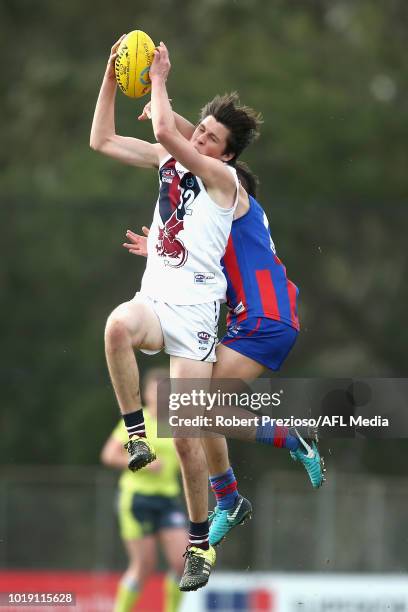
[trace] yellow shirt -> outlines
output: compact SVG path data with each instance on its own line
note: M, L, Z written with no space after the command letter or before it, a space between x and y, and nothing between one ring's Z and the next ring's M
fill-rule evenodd
M122 473L119 482L119 489L143 495L159 495L167 497L172 497L177 496L180 492L180 487L178 478L179 470L179 464L172 438L161 438L157 437L157 421L150 416L146 409L144 415L147 436L156 452L157 458L161 463L161 469L158 471L152 471L147 466L136 472L132 472L127 469ZM114 438L124 444L128 441L128 435L122 418L112 433Z

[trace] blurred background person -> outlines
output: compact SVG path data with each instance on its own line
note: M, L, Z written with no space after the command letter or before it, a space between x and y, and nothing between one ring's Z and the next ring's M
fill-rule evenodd
M183 554L188 541L185 525L185 515L179 500L180 487L178 478L179 472L179 465L172 438L157 438L157 385L169 375L165 368L147 371L142 385L144 400L146 428L157 453L157 459L143 470L133 473L127 469L128 457L124 445L129 440L122 418L107 440L101 452L101 461L108 467L124 469L119 481L118 515L120 531L129 559L128 567L119 584L115 602L114 612L129 612L134 609L146 581L156 568L157 562L157 544L160 543L170 571L166 574L164 589L164 612L174 612L178 610L182 594L177 587L184 567Z

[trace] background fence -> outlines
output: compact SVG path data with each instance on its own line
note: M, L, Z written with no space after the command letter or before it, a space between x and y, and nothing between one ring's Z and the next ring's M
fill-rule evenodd
M237 529L220 550L216 571L230 569L257 571L358 572L402 572L408 567L408 551L406 529L406 511L408 500L408 478L384 478L331 472L325 486L317 492L311 490L301 474L279 471L269 471L245 488L254 505L254 520ZM125 560L117 529L114 506L116 491L116 475L104 469L87 466L80 469L65 467L25 467L2 469L0 483L0 567L65 570L119 570L124 568Z

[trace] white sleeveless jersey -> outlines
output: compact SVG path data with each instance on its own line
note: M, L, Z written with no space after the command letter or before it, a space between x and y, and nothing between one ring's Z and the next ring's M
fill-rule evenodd
M170 304L187 305L204 303L216 300L225 300L227 282L221 267L220 261L224 254L228 240L238 196L238 181L235 169L230 167L235 179L237 188L234 206L228 210L219 206L210 198L200 178L194 175L172 157L166 157L159 169L160 190L147 243L148 251L147 265L142 281L140 293Z

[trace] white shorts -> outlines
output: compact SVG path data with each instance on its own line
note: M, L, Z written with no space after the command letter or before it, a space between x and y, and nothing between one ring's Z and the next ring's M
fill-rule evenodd
M215 301L192 305L178 305L170 304L153 299L137 292L134 299L150 306L159 319L164 337L164 349L167 354L207 362L216 362L215 350L218 340L217 336L220 307L220 301ZM139 349L146 354L158 354L160 350Z

